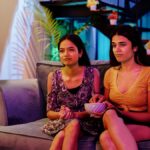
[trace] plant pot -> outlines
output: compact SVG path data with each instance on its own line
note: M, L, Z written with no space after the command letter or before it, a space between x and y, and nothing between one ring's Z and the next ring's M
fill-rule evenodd
M90 5L90 10L93 11L97 9L97 6L96 5L92 5L91 7Z
M110 19L110 25L117 25L117 19Z
M147 55L150 55L150 49L147 49Z

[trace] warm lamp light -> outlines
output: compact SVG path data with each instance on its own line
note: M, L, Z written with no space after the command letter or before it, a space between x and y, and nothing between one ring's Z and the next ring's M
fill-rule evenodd
M91 9L89 10L96 10L97 8L97 4L98 6L99 2L98 0L87 0L87 7Z
M150 40L146 43L145 47L147 51L147 54L150 55Z

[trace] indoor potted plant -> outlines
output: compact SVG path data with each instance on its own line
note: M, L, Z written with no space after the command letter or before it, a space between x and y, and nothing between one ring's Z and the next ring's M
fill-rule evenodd
M118 12L114 11L112 11L110 15L109 14L108 18L110 22L110 25L117 25L118 16Z
M99 3L99 1L97 0L87 0L87 7L90 8L91 11L97 10L97 6Z

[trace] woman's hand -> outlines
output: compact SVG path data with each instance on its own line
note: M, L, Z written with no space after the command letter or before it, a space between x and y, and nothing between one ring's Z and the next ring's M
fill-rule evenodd
M117 108L113 105L113 104L108 101L104 101L105 105L106 103L106 108L109 109Z
M89 101L90 103L103 102L105 99L104 95L96 94L93 96L92 97Z
M59 114L61 119L70 119L74 118L74 112L71 111L70 108L63 105L62 104Z

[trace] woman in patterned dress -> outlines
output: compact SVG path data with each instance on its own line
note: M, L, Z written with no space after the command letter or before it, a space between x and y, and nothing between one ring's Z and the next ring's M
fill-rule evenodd
M90 62L83 43L79 36L72 34L63 37L58 44L59 54L60 52L60 60L63 65L61 68L48 75L48 80L47 87L48 91L47 112L47 117L49 118L49 122L44 126L43 131L48 134L54 135L54 139L51 145L50 150L78 150L78 139L81 131L87 131L91 128L89 128L88 120L84 119L90 116L84 109L84 103L87 103L92 96L99 93L100 89L100 76L98 70L90 66ZM97 127L93 126L93 123L91 123L91 127L94 127L88 132L91 134L98 134L100 127L97 120Z

